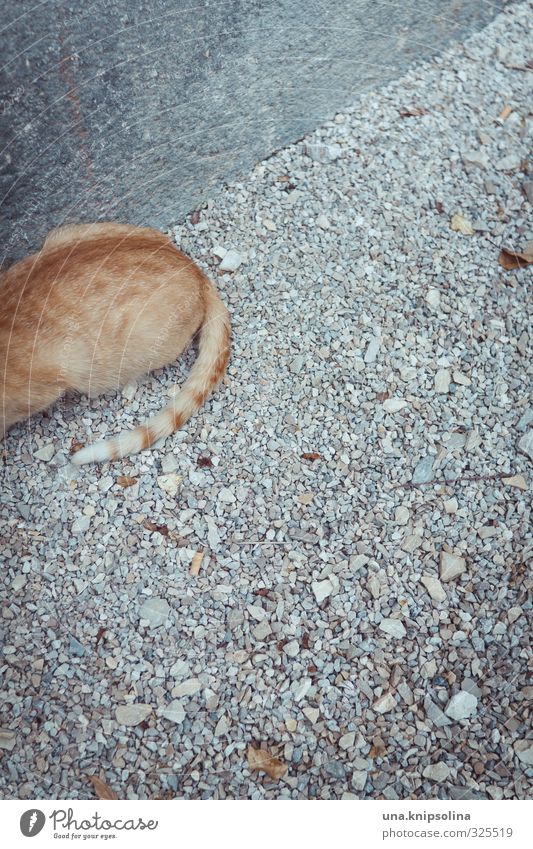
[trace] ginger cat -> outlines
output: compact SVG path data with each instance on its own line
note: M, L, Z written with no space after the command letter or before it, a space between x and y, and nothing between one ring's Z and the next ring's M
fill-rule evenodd
M62 227L49 233L41 250L17 263L0 275L0 374L1 386L0 439L11 425L47 408L69 389L92 396L117 389L143 374L173 362L184 350L200 328L199 353L186 382L169 406L133 430L120 433L117 437L81 448L71 459L77 464L113 460L141 451L181 427L200 406L225 373L230 351L230 326L228 312L210 281L195 263L178 250L169 237L156 230L114 223L102 223Z

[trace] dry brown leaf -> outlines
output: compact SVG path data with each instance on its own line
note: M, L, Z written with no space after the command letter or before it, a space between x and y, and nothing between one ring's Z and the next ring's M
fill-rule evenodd
M502 478L502 480L505 485L518 488L524 491L527 491L527 483L522 475L515 475L511 476Z
M195 553L192 559L190 568L189 572L191 576L196 576L199 574L204 556L205 551L202 550Z
M139 479L135 477L121 475L116 478L116 483L122 487L127 488L133 486Z
M401 118L414 117L420 116L426 114L427 114L427 110L421 106L417 106L400 111L399 114Z
M117 794L101 779L95 775L88 775L87 777L92 784L98 798L104 800L117 800L118 798Z
M265 772L268 776L274 780L280 780L288 770L288 766L278 759L273 757L270 753L262 749L257 749L252 746L248 746L247 756L248 763L250 770L260 771Z
M317 452L304 452L301 456L302 460L303 459L314 461L322 458L322 455Z
M518 252L506 247L502 247L498 260L500 265L507 270L512 270L527 267L527 265L533 263L533 245L528 243L523 253Z
M451 221L451 228L456 231L464 234L465 235L474 235L474 230L470 221L460 214L458 212L452 216Z
M213 467L213 463L210 457L206 457L202 456L197 458L197 465L201 468L208 468Z
M510 105L506 105L501 111L498 117L501 122L503 122L508 118L512 111L513 111L511 106Z
M386 752L386 747L381 738L375 738L375 739L371 748L368 756L373 759L378 757L382 757Z
M142 523L144 528L152 532L157 532L166 537L170 536L169 535L169 530L167 526L161 524L157 524L148 520L144 520Z

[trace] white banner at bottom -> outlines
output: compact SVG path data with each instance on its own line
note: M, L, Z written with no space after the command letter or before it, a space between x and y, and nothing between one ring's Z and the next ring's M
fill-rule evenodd
M371 801L312 801L302 804L297 801L188 801L61 801L0 801L2 823L1 842L4 847L33 847L37 849L76 845L109 846L125 849L155 846L159 849L184 845L196 847L212 846L236 849L282 849L286 846L309 849L337 846L370 849L374 847L461 847L506 847L514 849L533 845L531 824L533 801Z

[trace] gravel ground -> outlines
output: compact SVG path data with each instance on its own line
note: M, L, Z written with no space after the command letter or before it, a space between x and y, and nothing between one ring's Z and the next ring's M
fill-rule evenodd
M264 161L175 230L178 243L211 273L231 310L234 330L233 357L225 383L183 431L154 450L110 466L74 468L68 461L70 444L119 430L156 411L188 370L195 354L116 396L94 400L70 398L10 433L5 447L2 518L4 540L2 625L6 635L0 742L3 798L92 798L95 775L122 798L525 798L531 791L533 747L528 738L528 548L531 555L528 490L532 456L527 269L505 270L498 263L500 245L521 249L532 238L529 199L533 190L524 161L528 145L527 3L508 8L489 28L382 90L367 94L311 136ZM266 749L269 774L251 769L249 746Z

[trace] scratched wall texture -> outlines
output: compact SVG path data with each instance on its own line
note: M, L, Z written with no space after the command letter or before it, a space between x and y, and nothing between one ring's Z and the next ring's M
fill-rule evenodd
M487 23L507 0L304 0L105 0L37 3L33 0L3 0L1 30L0 131L0 261L8 261L39 245L48 229L63 223L111 218L166 227L203 202L226 177L240 173L279 147L294 140L354 100L359 92L396 77L411 64L437 54L446 44Z

